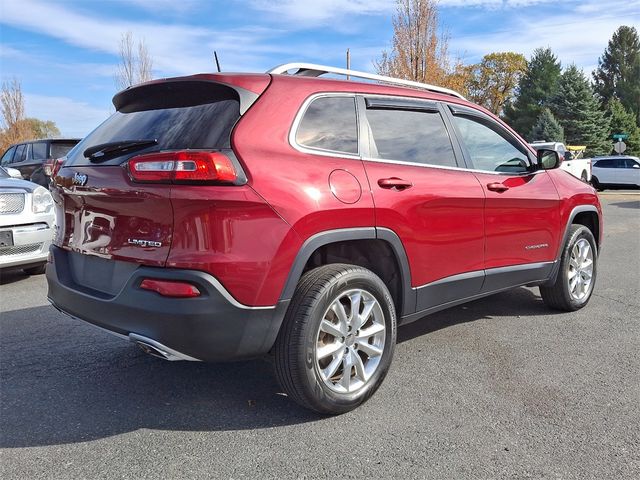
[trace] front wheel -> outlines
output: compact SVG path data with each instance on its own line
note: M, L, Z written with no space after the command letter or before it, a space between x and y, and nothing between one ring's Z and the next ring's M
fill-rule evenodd
M562 253L559 270L554 284L550 286L541 286L540 291L543 301L551 308L567 311L574 311L586 306L592 294L596 278L597 268L597 247L594 236L588 228L581 225L573 224L570 228L568 238Z
M396 317L394 304L387 288L380 278L365 268L343 264L331 264L309 271L302 277L290 304L274 349L276 375L283 389L294 401L307 408L325 414L340 414L352 410L367 400L381 384L390 366L396 341Z

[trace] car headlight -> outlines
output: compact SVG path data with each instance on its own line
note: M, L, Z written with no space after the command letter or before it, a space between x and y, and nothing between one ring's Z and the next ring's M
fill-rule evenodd
M32 209L33 213L45 213L51 210L53 206L53 200L51 195L48 190L40 186L33 191L32 198Z

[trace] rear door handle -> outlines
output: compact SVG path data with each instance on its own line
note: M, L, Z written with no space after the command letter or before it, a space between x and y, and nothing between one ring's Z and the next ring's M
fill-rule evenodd
M396 177L389 178L379 179L377 183L381 188L390 189L403 190L409 188L413 186L412 182L407 181Z
M499 192L503 192L509 189L509 187L499 182L488 183L487 188L488 190L493 191Z

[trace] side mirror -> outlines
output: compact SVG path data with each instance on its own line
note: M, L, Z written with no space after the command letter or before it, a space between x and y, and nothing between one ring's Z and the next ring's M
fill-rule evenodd
M632 168L636 169L640 169L640 165L636 163L635 163Z
M21 172L17 169L5 167L6 170L10 177L15 178L21 179L23 178Z
M537 150L537 157L539 169L546 170L550 170L555 169L559 167L561 162L557 151L553 150L543 149Z

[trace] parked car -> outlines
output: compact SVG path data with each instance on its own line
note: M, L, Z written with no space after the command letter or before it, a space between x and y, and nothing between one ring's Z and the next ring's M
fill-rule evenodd
M129 88L114 96L115 113L71 152L53 180L52 193L61 221L47 267L48 299L59 309L137 343L144 351L166 359L214 361L273 355L277 378L290 398L311 409L333 415L351 410L369 398L382 382L392 361L397 327L449 307L518 286L538 285L546 305L566 311L585 307L593 291L602 236L600 203L592 187L557 169L560 159L554 150L534 150L500 119L448 89L369 74L308 64L288 64L264 74L209 74L159 80ZM385 84L316 78L325 72L385 82Z
M48 139L36 140L13 145L8 148L2 156L0 160L0 166L15 168L21 172L23 178L43 186L47 187L49 183L50 170L48 174L45 165L50 164L56 159L64 157L81 139Z
M13 178L8 170L0 166L0 270L4 270L20 268L30 275L43 274L53 235L54 223L55 223L52 197L46 188L22 179Z
M640 187L640 158L631 156L608 156L594 158L592 185L599 190L603 190L606 188L636 188Z
M581 155L585 148L583 147L576 147L568 148L563 143L557 142L552 142L536 141L530 144L535 150L548 149L557 151L561 158L561 163L560 168L568 172L586 183L591 182L592 168L592 161L588 158L580 158Z

